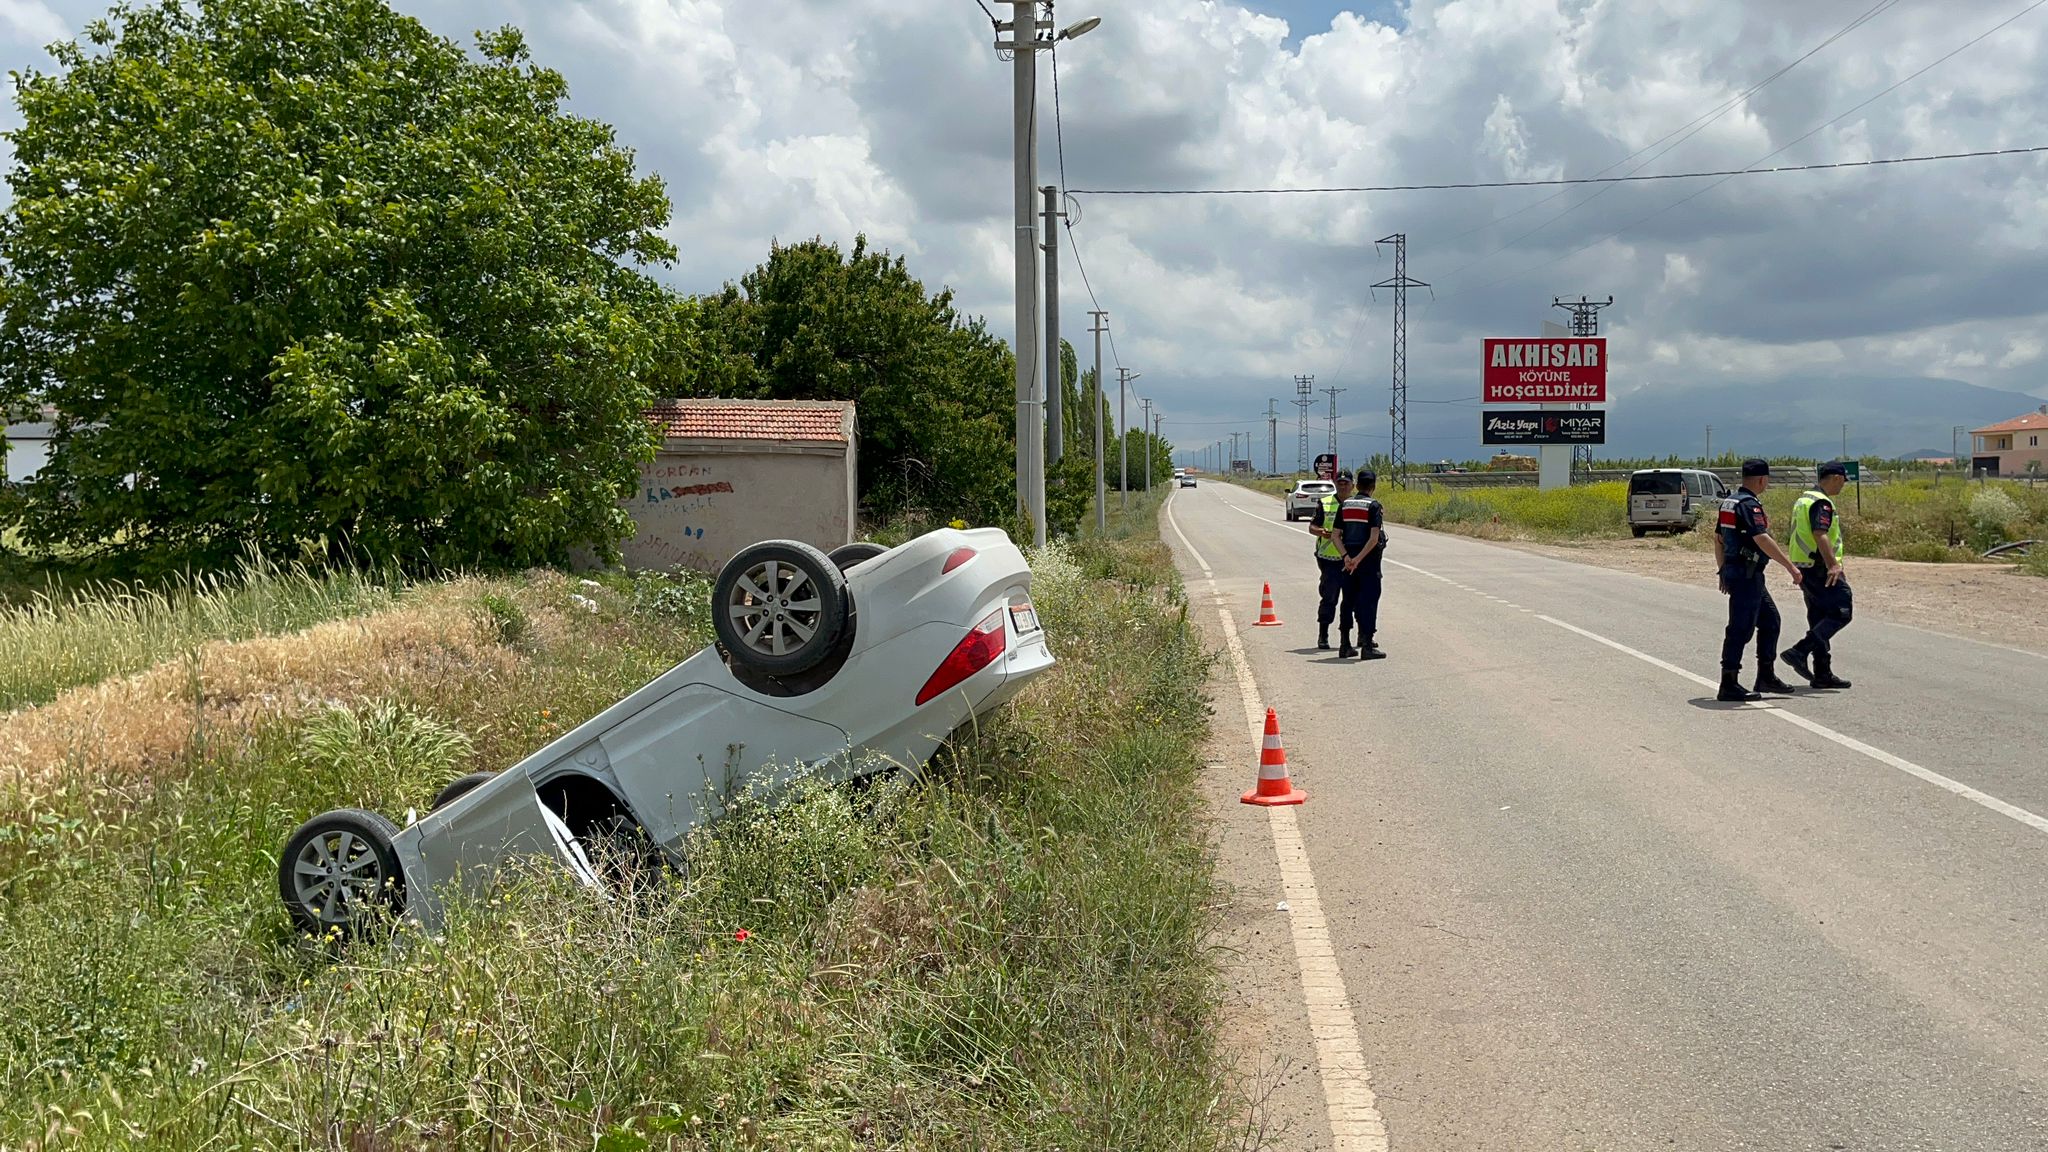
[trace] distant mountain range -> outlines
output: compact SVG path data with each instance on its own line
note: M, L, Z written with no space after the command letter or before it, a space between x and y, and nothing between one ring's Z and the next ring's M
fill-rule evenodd
M1862 457L1948 457L1952 429L1960 425L1965 431L1954 439L1963 455L1971 451L1967 430L2023 415L2044 405L2041 397L1938 378L1839 379L1807 378L1725 385L1646 385L1610 396L1608 444L1595 454L1610 457L1697 457L1707 446L1707 427L1711 425L1713 451L1827 458L1842 451L1842 424L1848 424L1848 452ZM1478 407L1415 407L1410 409L1411 457L1418 459L1468 459L1493 454L1480 446Z

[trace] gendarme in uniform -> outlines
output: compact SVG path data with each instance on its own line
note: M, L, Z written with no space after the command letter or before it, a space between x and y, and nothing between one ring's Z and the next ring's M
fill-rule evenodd
M1833 501L1847 483L1847 469L1841 462L1829 462L1817 468L1817 489L1806 491L1794 505L1788 550L1793 564L1800 569L1809 628L1803 640L1782 654L1784 661L1817 689L1848 689L1851 683L1833 674L1831 639L1853 620L1853 598L1842 564L1844 553L1841 519Z
M1352 477L1340 472L1336 478L1336 493L1322 496L1313 518L1311 533L1316 537L1315 554L1319 568L1318 649L1329 650L1329 627L1336 614L1345 578L1340 522L1341 504L1352 495ZM1340 629L1343 647L1350 648L1351 619L1347 614Z
M1345 576L1342 613L1347 624L1356 622L1359 648L1355 654L1348 644L1339 650L1340 658L1356 655L1367 661L1386 657L1375 642L1378 606L1382 589L1382 563L1386 547L1383 508L1373 496L1377 475L1369 469L1360 469L1356 475L1356 493L1340 505L1341 543Z
M1796 585L1802 576L1770 534L1768 516L1759 498L1769 485L1770 465L1762 459L1751 459L1742 465L1742 487L1721 503L1714 544L1721 589L1729 598L1729 615L1721 656L1722 677L1717 699L1728 703L1761 699L1761 693L1788 693L1791 689L1775 673L1781 618L1765 584L1766 564L1775 559L1791 572ZM1745 690L1739 681L1744 652L1753 637L1757 638L1758 668L1755 693Z

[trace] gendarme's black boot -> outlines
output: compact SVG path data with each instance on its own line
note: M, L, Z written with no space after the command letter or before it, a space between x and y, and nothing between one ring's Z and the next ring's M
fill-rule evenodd
M1834 675L1831 662L1831 656L1817 656L1815 660L1815 674L1812 680L1812 686L1817 689L1849 689L1852 683Z
M1326 651L1330 649L1329 636L1329 629L1328 625L1319 625L1317 649Z
M1754 690L1759 693L1786 695L1792 694L1795 689L1778 677L1773 666L1767 665L1761 668L1755 681Z
M1809 663L1809 654L1802 641L1802 646L1796 646L1781 653L1781 659L1803 679L1810 683L1814 682L1814 672Z
M1340 646L1338 654L1340 659L1349 659L1355 657L1357 653L1352 645L1350 632L1343 630L1340 634Z
M1739 683L1739 670L1724 670L1717 698L1721 702L1754 702L1762 699L1761 694L1751 693Z

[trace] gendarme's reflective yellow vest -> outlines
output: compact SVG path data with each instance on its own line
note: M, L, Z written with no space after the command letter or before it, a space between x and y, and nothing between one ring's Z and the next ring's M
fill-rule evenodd
M1811 522L1811 508L1817 501L1827 501L1832 505L1832 499L1819 490L1807 490L1795 503L1792 515L1793 521L1788 550L1794 566L1807 567L1817 562L1818 549ZM1839 508L1829 524L1828 536L1834 555L1838 561L1845 556Z
M1342 533L1339 521L1341 503L1334 494L1326 494L1321 498L1322 528L1334 534ZM1315 553L1319 559L1340 560L1344 558L1341 542L1337 535L1317 538Z

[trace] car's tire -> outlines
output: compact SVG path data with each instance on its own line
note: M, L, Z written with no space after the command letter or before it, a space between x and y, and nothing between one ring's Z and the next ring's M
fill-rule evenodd
M339 809L320 814L302 824L286 844L279 861L279 893L296 928L314 936L336 931L345 937L358 935L382 913L395 915L403 910L405 901L404 875L393 844L398 828L379 813L358 809Z
M714 588L713 629L734 663L756 672L778 676L800 674L825 660L839 643L851 612L844 575L826 554L806 543L785 540L760 542L741 550L723 566Z
M429 811L438 811L470 791L494 778L498 774L491 771L480 771L466 774L453 780L439 791L430 803Z
M857 541L836 548L826 555L843 573L856 565L878 557L889 551L888 547L875 542Z
M1644 526L1631 526L1631 531L1634 538L1640 539L1645 537L1647 530Z

